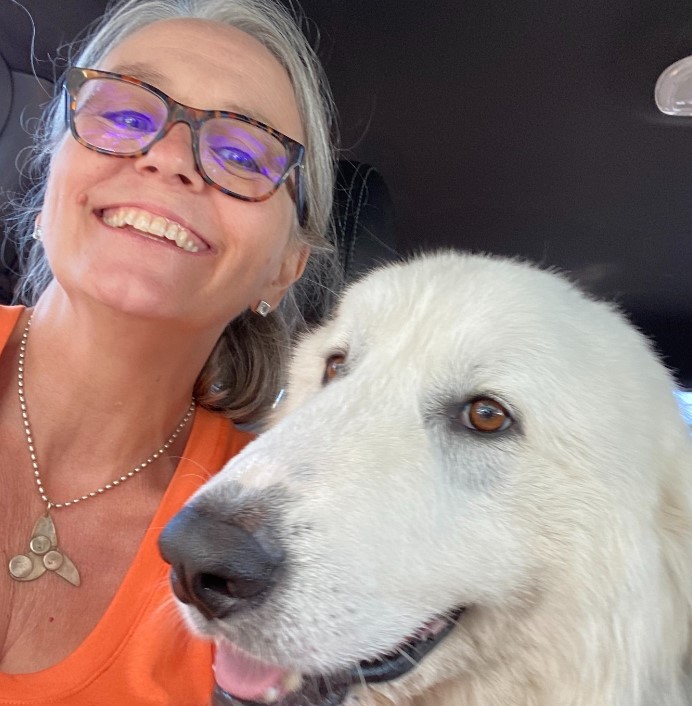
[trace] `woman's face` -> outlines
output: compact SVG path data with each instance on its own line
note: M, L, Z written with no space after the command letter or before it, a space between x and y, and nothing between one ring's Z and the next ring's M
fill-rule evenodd
M275 307L287 287L300 275L308 251L290 238L295 222L295 206L285 185L265 202L245 202L223 193L204 182L195 167L189 126L179 123L145 155L135 158L120 158L93 152L66 134L53 157L41 219L44 246L57 283L72 299L85 297L131 315L179 321L182 326L219 328L262 298ZM232 27L203 20L167 20L148 25L125 39L95 68L133 75L157 87L180 102L198 108L231 110L257 118L302 143L304 135L290 80L278 61L257 40ZM142 216L139 226L154 219L167 228L172 224L185 228L189 236L180 238L181 244L131 226L116 227L126 213Z

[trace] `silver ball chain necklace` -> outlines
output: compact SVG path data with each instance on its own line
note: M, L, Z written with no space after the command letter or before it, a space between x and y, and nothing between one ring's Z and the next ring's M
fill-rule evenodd
M167 441L144 461L127 473L94 491L68 501L57 503L48 498L39 471L24 392L24 361L33 313L23 332L20 344L17 377L18 392L24 429L38 492L46 507L45 513L35 523L29 543L29 553L13 556L9 563L9 576L18 581L33 581L48 571L53 572L77 587L81 582L79 573L73 562L58 546L56 529L49 511L69 507L98 496L120 485L139 473L162 455L171 445L190 420L195 410L196 404L193 398L184 416Z

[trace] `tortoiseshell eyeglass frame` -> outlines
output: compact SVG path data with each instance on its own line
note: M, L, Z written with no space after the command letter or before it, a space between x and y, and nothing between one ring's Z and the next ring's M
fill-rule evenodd
M174 125L181 122L187 124L191 130L193 153L197 171L206 183L226 194L244 201L259 202L269 199L288 178L291 172L295 169L295 185L287 184L295 202L300 225L304 227L307 217L307 212L303 184L304 146L268 125L242 114L228 111L197 109L178 102L159 89L132 76L88 68L73 67L67 70L64 84L66 99L66 119L73 137L82 145L94 151L118 157L131 158L145 155L156 142L160 141ZM75 116L78 92L89 79L108 79L121 81L142 87L160 99L167 107L168 112L166 121L146 147L131 153L124 154L93 145L80 136L75 125ZM273 188L267 193L260 196L249 197L234 192L218 184L207 175L202 165L199 152L199 130L206 120L215 118L230 118L259 128L281 143L287 154L287 164L283 174L277 182L271 181Z

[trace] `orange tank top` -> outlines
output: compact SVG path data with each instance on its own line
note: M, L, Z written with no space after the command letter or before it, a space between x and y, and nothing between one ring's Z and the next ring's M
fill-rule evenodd
M158 535L167 522L209 475L217 471L252 438L218 415L198 407L184 454L129 570L107 610L93 630L75 652L53 667L35 673L14 675L0 673L0 705L105 706L206 706L210 704L213 685L211 644L197 639L188 633L174 605L168 582L168 567L159 556L157 545ZM22 307L0 307L0 351L4 348L22 312ZM10 557L2 557L6 566Z

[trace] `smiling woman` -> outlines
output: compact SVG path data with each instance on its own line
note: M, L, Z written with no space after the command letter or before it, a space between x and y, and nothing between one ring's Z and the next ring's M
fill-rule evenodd
M195 490L249 440L233 423L259 420L279 389L289 337L298 320L295 287L307 266L311 286L332 276L331 250L327 236L333 184L332 103L321 69L295 19L273 0L128 0L115 4L76 55L45 118L33 163L38 180L17 220L25 265L17 306L0 308L0 481L3 487L0 544L8 569L0 579L0 604L7 607L0 619L0 704L50 703L75 705L99 703L208 704L213 684L211 646L187 635L170 604L166 567L155 548L159 530Z

